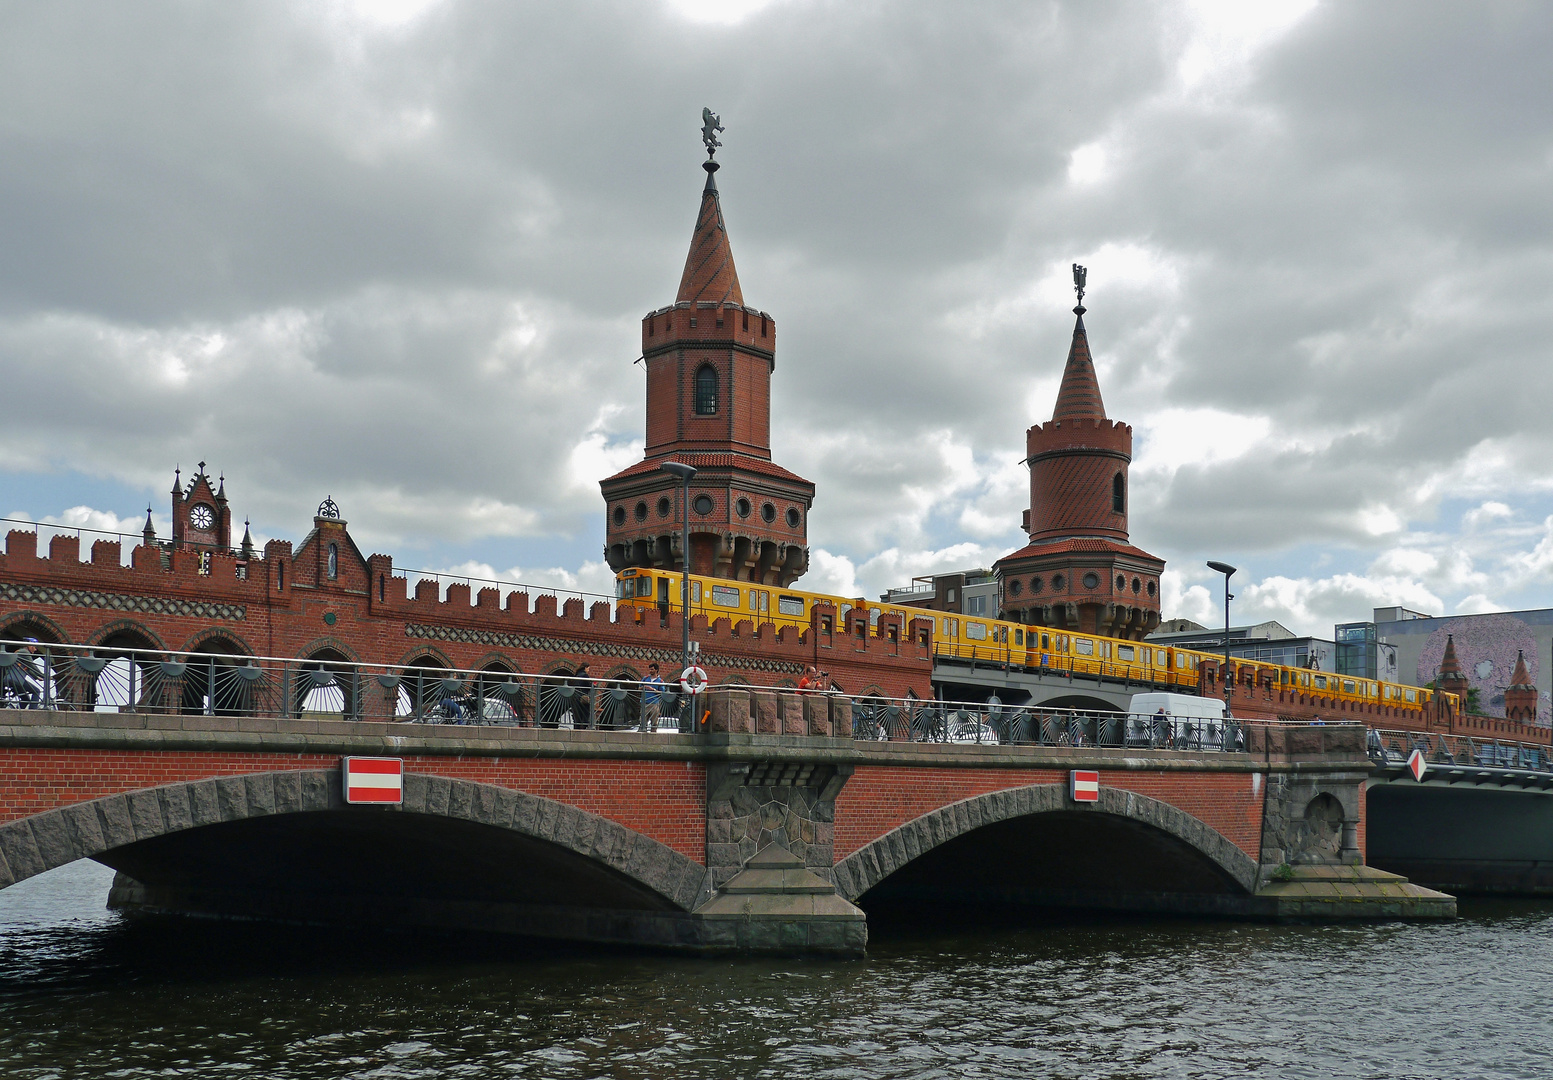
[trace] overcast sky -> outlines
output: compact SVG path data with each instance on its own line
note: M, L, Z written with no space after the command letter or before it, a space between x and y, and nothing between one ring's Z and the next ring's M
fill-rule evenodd
M1070 263L1089 265L1088 326L1108 414L1135 425L1131 539L1167 560L1164 613L1216 623L1221 599L1205 558L1238 564L1236 622L1270 618L1317 635L1392 602L1437 614L1553 605L1553 390L1546 375L1553 332L1553 7L1529 4L765 3L223 2L0 4L0 513L138 532L148 498L164 530L173 468L207 460L258 537L301 538L320 499L333 495L361 545L406 565L605 590L601 478L642 455L641 316L673 300L698 206L701 107L722 114L723 205L746 299L779 320L772 433L776 461L817 482L809 588L871 594L931 571L985 565L1022 544L1024 429L1049 418L1072 326Z

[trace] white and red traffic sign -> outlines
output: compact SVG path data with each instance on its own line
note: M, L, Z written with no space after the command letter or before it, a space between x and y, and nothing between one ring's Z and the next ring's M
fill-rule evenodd
M1428 767L1424 754L1421 749L1414 749L1407 760L1406 766L1416 781L1421 782Z
M1098 802L1099 796L1099 771L1072 770L1070 774L1070 796L1074 802Z
M395 758L347 757L342 759L343 787L347 804L403 804L403 760Z

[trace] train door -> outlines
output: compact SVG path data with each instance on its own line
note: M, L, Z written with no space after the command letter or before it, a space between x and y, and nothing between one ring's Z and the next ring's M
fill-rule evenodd
M656 601L661 620L667 620L670 607L670 583L668 577L659 577L657 581L656 594Z
M750 589L750 609L755 618L756 625L769 621L769 591Z

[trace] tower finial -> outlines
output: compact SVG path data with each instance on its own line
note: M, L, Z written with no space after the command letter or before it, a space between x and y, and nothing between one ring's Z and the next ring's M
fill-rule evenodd
M723 145L716 137L715 133L725 130L720 122L720 117L704 106L703 111L703 118L702 139L707 149L709 161L715 156L715 150Z
M1085 311L1083 301L1087 278L1087 268L1075 263L1072 267L1074 285L1077 295L1077 305L1075 309L1075 314L1082 315Z

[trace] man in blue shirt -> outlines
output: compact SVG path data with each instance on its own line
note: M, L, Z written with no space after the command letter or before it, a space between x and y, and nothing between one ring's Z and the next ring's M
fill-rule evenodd
M643 684L640 730L644 732L652 732L656 730L660 714L662 699L665 693L665 685L659 674L659 664L650 663L647 676L642 680Z

